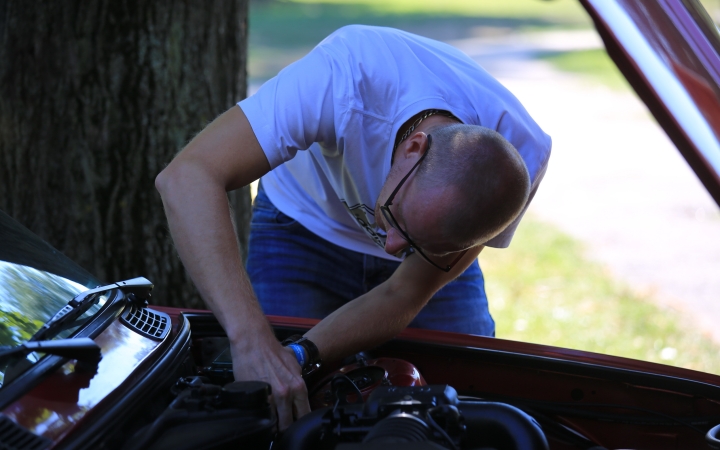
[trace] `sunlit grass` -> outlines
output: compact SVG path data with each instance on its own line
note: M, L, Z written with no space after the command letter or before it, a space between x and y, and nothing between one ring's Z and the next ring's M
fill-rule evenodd
M720 0L700 0L700 2L705 9L716 24L720 23Z
M593 81L601 83L611 88L618 90L628 90L630 87L628 82L608 55L604 49L593 49L589 50L553 53L540 56L540 58L549 62L562 71L574 73L582 75Z
M249 26L249 75L254 80L263 80L275 75L281 68L300 57L336 29L349 24L360 24L392 27L439 40L461 39L478 35L490 29L500 29L514 32L545 29L591 27L590 19L576 0L445 0L440 2L425 0L410 1L406 0L255 0L250 3Z
M676 311L661 308L652 303L651 299L638 294L616 280L599 264L591 262L585 257L582 245L553 227L530 217L525 217L509 249L485 249L481 255L481 265L484 271L491 311L495 319L499 338L591 351L678 366L691 369L720 374L720 349L707 337L694 330L692 324L683 322Z
M292 3L313 4L323 4L339 6L350 4L365 5L377 14L434 14L482 17L540 17L558 21L580 22L584 21L585 12L577 0L557 0L553 1L533 0L445 0L441 1L431 0L291 0Z

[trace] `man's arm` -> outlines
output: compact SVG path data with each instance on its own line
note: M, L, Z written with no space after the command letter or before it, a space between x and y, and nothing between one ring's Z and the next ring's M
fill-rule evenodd
M156 179L156 186L161 194L171 233L180 257L203 298L214 313L230 338L234 373L236 380L264 380L272 386L273 400L278 411L281 430L293 422L293 408L297 418L309 412L307 393L298 364L291 350L283 348L276 339L257 301L242 263L231 218L226 192L242 187L259 178L270 170L270 166L245 115L236 105L216 119L197 136L189 144Z
M233 107L214 121L194 139L157 178L156 185L162 197L171 233L180 257L203 298L214 313L230 338L234 373L236 380L263 380L272 385L273 400L278 411L281 430L289 426L293 419L309 412L307 393L298 364L291 350L282 348L276 339L256 299L241 260L233 227L226 192L246 185L268 172L270 166L245 115L239 107ZM441 272L417 256L408 257L388 281L336 311L307 333L308 338L315 342L324 360L335 360L356 352L379 345L395 336L407 326L437 290L462 273L477 256L481 248L470 250L450 273Z
M403 262L389 279L366 294L348 303L328 316L304 335L316 344L323 360L337 360L351 354L377 346L391 339L401 332L415 317L435 293L442 287L464 272L477 257L484 247L480 246L469 250L453 269L448 273L443 272L427 263L418 255L410 256Z

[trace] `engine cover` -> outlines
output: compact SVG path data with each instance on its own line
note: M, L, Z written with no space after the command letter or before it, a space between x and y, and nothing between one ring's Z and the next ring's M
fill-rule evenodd
M420 449L490 448L500 450L526 449L531 450L548 450L547 441L540 427L534 419L515 407L502 403L475 401L459 401L456 390L446 385L428 385L424 386L380 386L374 389L365 403L346 403L336 400L335 406L316 410L300 419L286 431L276 448L282 450L326 449L349 450L366 450L415 448Z

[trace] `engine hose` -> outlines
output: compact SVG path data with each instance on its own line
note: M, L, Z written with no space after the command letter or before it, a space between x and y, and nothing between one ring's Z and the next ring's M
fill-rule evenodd
M322 418L331 408L327 407L318 409L302 417L286 430L274 448L281 450L299 450L314 449L319 447L322 428Z
M463 440L462 448L469 448L482 446L504 450L548 450L548 444L545 436L541 428L533 418L519 409L508 404L492 402L473 402L461 401L457 406L464 418L467 432ZM300 450L315 449L320 446L323 417L332 408L320 408L306 415L293 424L283 435L274 449L279 450Z
M499 449L548 450L548 444L542 429L534 419L519 409L507 404L491 402L463 402L458 403L458 408L463 414L467 430L463 445L481 445Z

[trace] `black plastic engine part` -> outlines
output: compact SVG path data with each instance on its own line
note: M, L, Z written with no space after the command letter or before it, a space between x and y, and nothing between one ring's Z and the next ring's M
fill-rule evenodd
M447 448L436 443L427 441L429 442L390 443L342 443L335 447L335 450L447 450ZM495 450L488 448L483 448L481 449L473 449L476 450Z
M215 384L224 385L234 381L232 361L229 343L227 337L206 337L198 340L200 354L199 356L201 365L198 371L199 375L209 378L211 383Z
M548 450L547 441L540 427L535 420L520 410L507 404L491 402L464 402L458 400L456 391L452 387L441 385L408 387L379 387L373 391L365 404L345 404L332 408L319 409L303 417L287 430L274 448L282 450L331 449L344 450L369 450L414 448L423 449L490 448L500 450Z
M222 387L207 383L207 379L195 376L180 379L174 388L177 397L160 417L152 424L142 430L126 445L126 449L171 450L220 449L241 448L251 450L268 448L272 440L276 419L269 405L270 384L255 381L230 383Z

